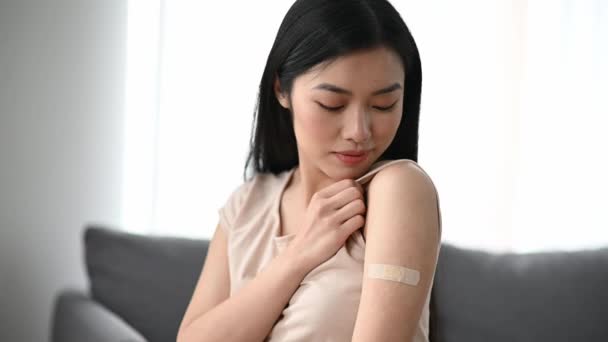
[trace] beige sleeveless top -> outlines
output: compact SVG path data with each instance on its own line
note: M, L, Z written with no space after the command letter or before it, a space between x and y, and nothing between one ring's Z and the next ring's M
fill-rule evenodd
M344 246L332 257L307 274L274 325L270 335L264 340L277 342L292 341L333 341L337 342L350 341L352 336L361 294L365 247L365 242L361 229L351 235L346 241ZM238 291L257 275L287 244L296 235L292 234L280 236L280 220L279 207L281 196L295 168L276 175L269 173L260 173L238 186L219 210L220 223L227 235L231 295ZM414 342L428 342L430 290L417 327ZM407 159L375 162L368 172L356 180L367 192L367 184L376 172L391 164L412 161ZM441 237L441 216L439 211L439 232Z

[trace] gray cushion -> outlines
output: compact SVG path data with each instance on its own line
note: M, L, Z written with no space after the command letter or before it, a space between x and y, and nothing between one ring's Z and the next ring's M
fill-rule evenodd
M54 305L53 322L51 336L51 341L56 342L106 342L110 341L139 342L146 342L145 338L129 325L125 323L123 319L99 303L77 290L64 290L58 296Z
M86 264L90 282L91 296L96 300L118 315L138 331L150 342L175 341L178 328L193 291L207 253L208 241L170 237L159 237L131 234L116 229L90 225L85 230L85 246Z
M432 342L491 341L495 342L536 341L608 341L608 248L584 250L571 252L561 251L518 254L510 253L493 253L477 250L466 249L443 243L441 249L431 300L431 338Z

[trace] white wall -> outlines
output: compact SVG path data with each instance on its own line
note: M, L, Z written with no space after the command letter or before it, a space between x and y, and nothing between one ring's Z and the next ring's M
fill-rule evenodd
M111 0L89 1L0 0L0 341L48 341L53 300L58 291L68 287L86 290L88 286L83 263L82 236L83 226L88 222L116 223L120 216L120 191L126 8L126 1Z

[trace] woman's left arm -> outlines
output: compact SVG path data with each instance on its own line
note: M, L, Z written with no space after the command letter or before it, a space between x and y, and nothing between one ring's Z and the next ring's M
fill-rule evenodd
M365 273L363 279L361 298L352 339L353 342L390 341L400 342L412 341L428 295L431 288L431 283L436 267L440 244L439 227L439 214L437 204L437 192L430 178L414 161L387 166L376 174L369 184L368 192L366 220L364 230L366 238L365 263ZM368 277L367 273L369 264L385 264L408 268L419 272L419 280L416 286L405 283Z

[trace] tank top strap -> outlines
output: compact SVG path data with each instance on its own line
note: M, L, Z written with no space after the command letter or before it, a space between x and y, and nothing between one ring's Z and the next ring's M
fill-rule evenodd
M377 172L390 165L398 163L407 162L414 162L409 159L396 159L394 160L385 160L374 163L370 168L367 173L355 180L357 182L361 185L363 185L369 182Z

